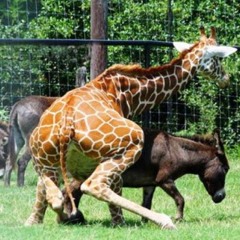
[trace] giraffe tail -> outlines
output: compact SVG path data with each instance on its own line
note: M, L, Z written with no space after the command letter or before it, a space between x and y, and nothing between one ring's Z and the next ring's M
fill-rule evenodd
M69 197L72 207L72 209L71 216L76 215L78 212L77 208L75 204L73 196L71 190L68 176L67 175L66 158L66 154L68 146L74 134L74 131L72 118L72 114L69 114L73 111L68 111L67 114L65 114L60 127L59 130L60 153L60 163L63 180L67 195Z

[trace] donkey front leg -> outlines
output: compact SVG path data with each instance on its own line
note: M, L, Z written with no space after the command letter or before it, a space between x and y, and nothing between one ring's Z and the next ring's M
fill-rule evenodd
M155 186L150 186L148 187L144 187L143 190L143 195L142 206L148 209L151 209L153 196L155 191ZM147 219L146 218L142 218L143 223L144 222L147 222Z
M177 221L182 220L183 220L184 204L185 204L183 196L181 195L176 186L173 180L170 179L166 181L161 183L159 186L170 196L173 198L177 207L177 213L175 218Z

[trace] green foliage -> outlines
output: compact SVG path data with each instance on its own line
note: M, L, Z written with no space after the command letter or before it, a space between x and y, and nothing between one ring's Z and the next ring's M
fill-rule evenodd
M208 32L211 25L216 27L220 45L236 45L240 37L240 30L239 5L238 1L208 0L201 1L193 0L172 1L172 11L169 11L168 1L146 0L111 0L108 4L108 38L116 40L166 40L183 41L192 43L199 39L198 29L202 24ZM1 57L0 74L1 78L0 89L6 93L2 99L1 106L9 105L21 96L31 94L54 95L61 95L68 90L74 87L75 73L78 67L84 65L89 67L88 47L37 47L27 46L16 47L0 46ZM195 80L196 84L192 82L177 100L186 108L187 121L183 122L179 116L163 117L162 125L174 122L181 121L181 127L172 128L172 132L184 130L199 132L211 131L216 127L221 127L226 142L231 145L240 141L239 118L239 95L240 90L238 85L240 64L239 54L235 54L228 59L224 60L225 70L231 73L231 85L229 89L220 91L213 83L201 78ZM27 38L71 38L90 39L90 14L91 0L63 0L27 1L31 9L38 9L34 12L24 13L26 0L13 0L8 6L8 11L1 11L0 38L10 38L14 37ZM141 46L109 46L108 51L108 66L117 63L139 63L145 66L146 54L150 55L150 65L161 65L169 61L172 57L172 49L152 47L149 53ZM174 105L171 109L173 113L180 110ZM15 98L11 101L8 95L11 91ZM5 9L6 5L1 1L0 9ZM167 107L161 105L160 110Z
M8 122L8 111L3 108L4 109L0 109L0 121L4 122Z

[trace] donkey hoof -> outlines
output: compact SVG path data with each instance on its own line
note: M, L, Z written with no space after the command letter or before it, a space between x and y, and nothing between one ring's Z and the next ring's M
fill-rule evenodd
M86 222L84 216L81 211L77 210L77 211L75 214L71 214L69 218L63 220L62 223L65 224L69 225L72 224L84 224Z

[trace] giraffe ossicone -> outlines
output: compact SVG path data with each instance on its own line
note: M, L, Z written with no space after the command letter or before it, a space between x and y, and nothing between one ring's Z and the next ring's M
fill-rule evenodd
M176 227L167 215L156 213L126 199L121 196L122 183L121 175L124 171L138 160L142 150L144 139L143 131L137 124L130 120L133 116L141 113L160 103L185 87L187 83L199 72L218 82L220 87L226 87L229 82L229 76L225 73L217 53L208 54L209 46L216 46L216 36L215 29L211 28L211 36L207 38L202 28L200 41L181 53L179 57L164 65L145 69L138 65L114 65L84 86L67 92L64 96L56 100L49 109L44 112L37 127L32 134L30 140L34 166L39 176L36 195L36 201L31 215L26 222L27 225L42 223L48 203L57 214L60 220L65 221L67 217L63 210L62 199L58 186L59 170L62 174L67 193L73 204L73 211L75 215L76 210L69 186L66 171L69 171L76 180L82 181L81 190L85 193L91 195L100 200L105 201L109 204L113 223L119 223L123 222L122 208L142 216L163 227L171 229Z

